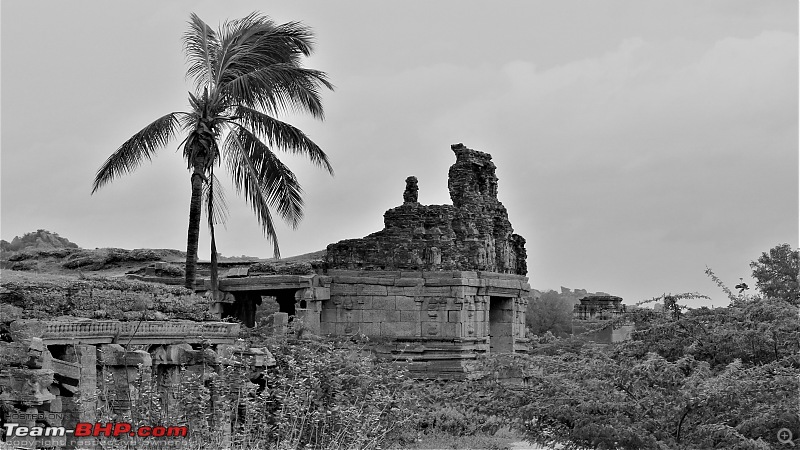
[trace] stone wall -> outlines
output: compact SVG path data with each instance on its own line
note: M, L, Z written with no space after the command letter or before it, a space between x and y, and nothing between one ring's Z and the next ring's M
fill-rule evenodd
M274 364L274 360L266 349L247 348L238 340L239 324L216 322L143 322L97 321L75 318L47 321L29 319L7 320L2 316L0 331L9 341L0 341L0 402L6 421L24 426L42 425L72 428L79 422L109 421L98 416L99 410L115 417L117 421L132 422L132 401L140 398L138 388L157 386L158 392L153 395L161 401L159 408L166 414L175 406L177 384L187 375L197 375L200 382L207 381L224 366L242 367L255 374ZM57 447L78 448L93 448L98 444L91 438L77 438L71 436L13 438L13 444L25 448ZM214 416L213 421L218 424L220 433L228 433L231 419ZM203 405L211 410L212 404Z
M525 314L530 287L525 276L472 271L371 271L329 270L326 277L330 279L330 300L320 302L319 328L321 333L342 336L363 334L380 343L374 350L383 357L406 362L416 377L463 378L468 370L467 364L481 353L525 351L528 341L525 337Z
M346 240L327 246L326 267L335 269L386 270L420 270L433 271L472 270L523 275L527 274L525 239L513 232L506 209L497 198L497 175L489 154L467 148L460 143L451 146L457 161L450 167L448 184L453 205L420 205L417 201L418 182L416 177L408 177L403 195L404 203L384 213L385 228L362 239Z
M2 318L7 321L13 318L34 319L47 319L64 315L93 319L111 319L125 321L182 319L193 320L207 320L213 318L208 311L210 304L208 299L182 287L162 285L131 280L96 277L86 277L79 279L74 277L40 273L35 274L13 271L3 271L3 277L0 283L0 311L9 316Z

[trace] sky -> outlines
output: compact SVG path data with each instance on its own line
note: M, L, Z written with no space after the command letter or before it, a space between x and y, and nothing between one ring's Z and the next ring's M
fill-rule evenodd
M164 113L187 110L189 89L181 39L192 11L214 27L257 10L278 22L301 21L315 30L316 48L304 65L327 72L336 90L324 92L325 121L292 114L279 117L305 131L328 154L336 172L333 178L304 159L281 154L305 188L305 216L299 228L278 227L281 254L289 256L320 250L338 240L362 237L383 228L383 212L401 204L406 176L417 176L421 204L450 204L446 175L455 158L449 146L455 142L492 154L499 180L498 195L516 232L526 238L530 284L537 289L579 288L621 296L628 305L668 293L699 292L712 298L686 303L727 306L727 298L703 272L708 266L730 287L743 280L754 287L749 263L777 244L798 245L798 2L790 0L657 1L653 0L554 1L271 1L47 1L3 0L0 10L0 237L6 240L44 227L86 248L185 248L191 177L177 149L180 139L168 144L155 159L90 196L93 177L104 160L133 134ZM273 252L248 204L226 183L230 213L226 226L217 228L217 248L222 255L270 257ZM204 228L200 243L200 259L209 258L209 238Z

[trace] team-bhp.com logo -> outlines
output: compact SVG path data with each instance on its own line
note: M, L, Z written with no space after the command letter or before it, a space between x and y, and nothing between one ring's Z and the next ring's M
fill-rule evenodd
M76 424L74 430L59 426L46 427L36 426L23 426L13 423L4 424L6 438L16 438L39 437L45 438L72 435L76 437L118 437L122 436L141 437L187 437L189 429L185 426L143 426L134 428L130 423L121 422L115 423L95 423L81 422Z

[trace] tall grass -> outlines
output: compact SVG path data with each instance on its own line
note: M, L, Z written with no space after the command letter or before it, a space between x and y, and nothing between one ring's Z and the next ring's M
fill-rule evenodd
M272 337L264 342L276 359L276 365L263 372L254 371L240 360L231 360L218 366L211 365L141 367L126 376L127 386L122 386L109 370L104 370L98 394L98 422L126 421L134 426L188 426L188 438L143 438L124 436L120 439L99 437L97 447L109 449L183 448L190 449L382 449L407 428L414 418L411 382L402 368L388 364L377 364L358 346L311 340L301 341Z

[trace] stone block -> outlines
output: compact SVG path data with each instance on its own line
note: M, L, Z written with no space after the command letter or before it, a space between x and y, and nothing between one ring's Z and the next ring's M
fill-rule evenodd
M396 307L396 296L387 296L385 297L373 297L372 308L376 310L394 310Z
M335 322L339 321L339 308L323 308L320 314L320 322Z
M399 321L401 312L396 310L364 310L362 316L362 321L365 322L378 323L388 321Z
M381 328L380 323L361 323L360 326L361 333L368 336L381 336Z
M52 370L40 369L16 368L11 367L1 373L0 374L0 401L4 401L16 403L23 403L29 405L41 405L46 402L52 401L56 397L47 389L53 382L54 373Z
M445 278L425 278L425 287L432 286L454 286L461 285L463 282L464 284L468 281L458 278L447 277Z
M399 278L394 280L394 286L403 287L413 287L420 286L424 284L424 279L420 278Z
M430 279L445 278L453 278L455 272L451 271L423 271L423 276L426 280Z
M400 311L400 320L404 322L419 322L421 317L420 312L418 311Z
M454 278L478 278L478 273L475 271L453 271L452 274Z
M326 322L324 321L320 323L320 333L323 335L331 335L336 334L336 322Z
M408 292L406 287L396 286L387 286L387 294L390 295L408 295L407 292ZM416 288L412 288L410 289L414 289Z
M450 288L451 296L457 298L464 299L468 296L474 296L477 292L477 288L469 286L453 286Z
M366 309L373 309L373 298L375 297L369 296L358 296L355 297L357 305L357 309L365 310Z
M449 286L427 286L427 284L419 295L424 296L449 296L451 293Z
M336 283L349 284L372 283L377 283L377 279L368 277L352 276L334 276L333 280L335 284Z
M388 337L411 337L419 335L419 329L420 325L419 322L403 322L400 321L396 322L381 322L381 336Z
M424 274L420 271L401 271L401 275L400 273L401 278L421 278Z
M26 365L30 358L27 345L21 342L0 342L0 365L5 366L21 366Z
M441 335L445 337L463 337L461 332L462 328L462 323L453 323L447 322L449 323L441 323Z
M143 350L131 351L126 351L120 344L105 344L97 348L95 357L98 363L102 365L115 366L121 366L125 365L132 366L142 365L148 367L152 365L152 359L150 354Z
M408 311L419 311L419 304L413 297L403 296L396 296L395 301L395 307L397 310Z
M330 286L330 296L351 295L357 295L357 285L352 284L332 283Z
M441 336L441 325L439 322L431 321L421 321L421 335L430 337L435 336Z
M417 286L419 287L404 287L403 290L403 294L397 294L399 295L403 295L415 297L416 298L421 296L419 295L423 292L424 288L425 287L421 287Z
M363 310L347 310L342 315L343 322L354 323L363 321Z
M313 299L318 301L330 299L331 295L330 288L326 287L313 287Z
M347 276L356 277L362 274L362 272L357 270L334 269L327 270L327 275L334 278L341 276Z
M359 324L351 323L346 323L340 322L335 324L335 330L336 330L335 334L339 336L353 335L358 333L360 329Z
M381 285L363 284L355 285L357 290L356 293L358 295L362 295L377 296L388 295L387 286Z
M460 323L465 319L464 314L462 311L447 311L447 321L453 323Z

